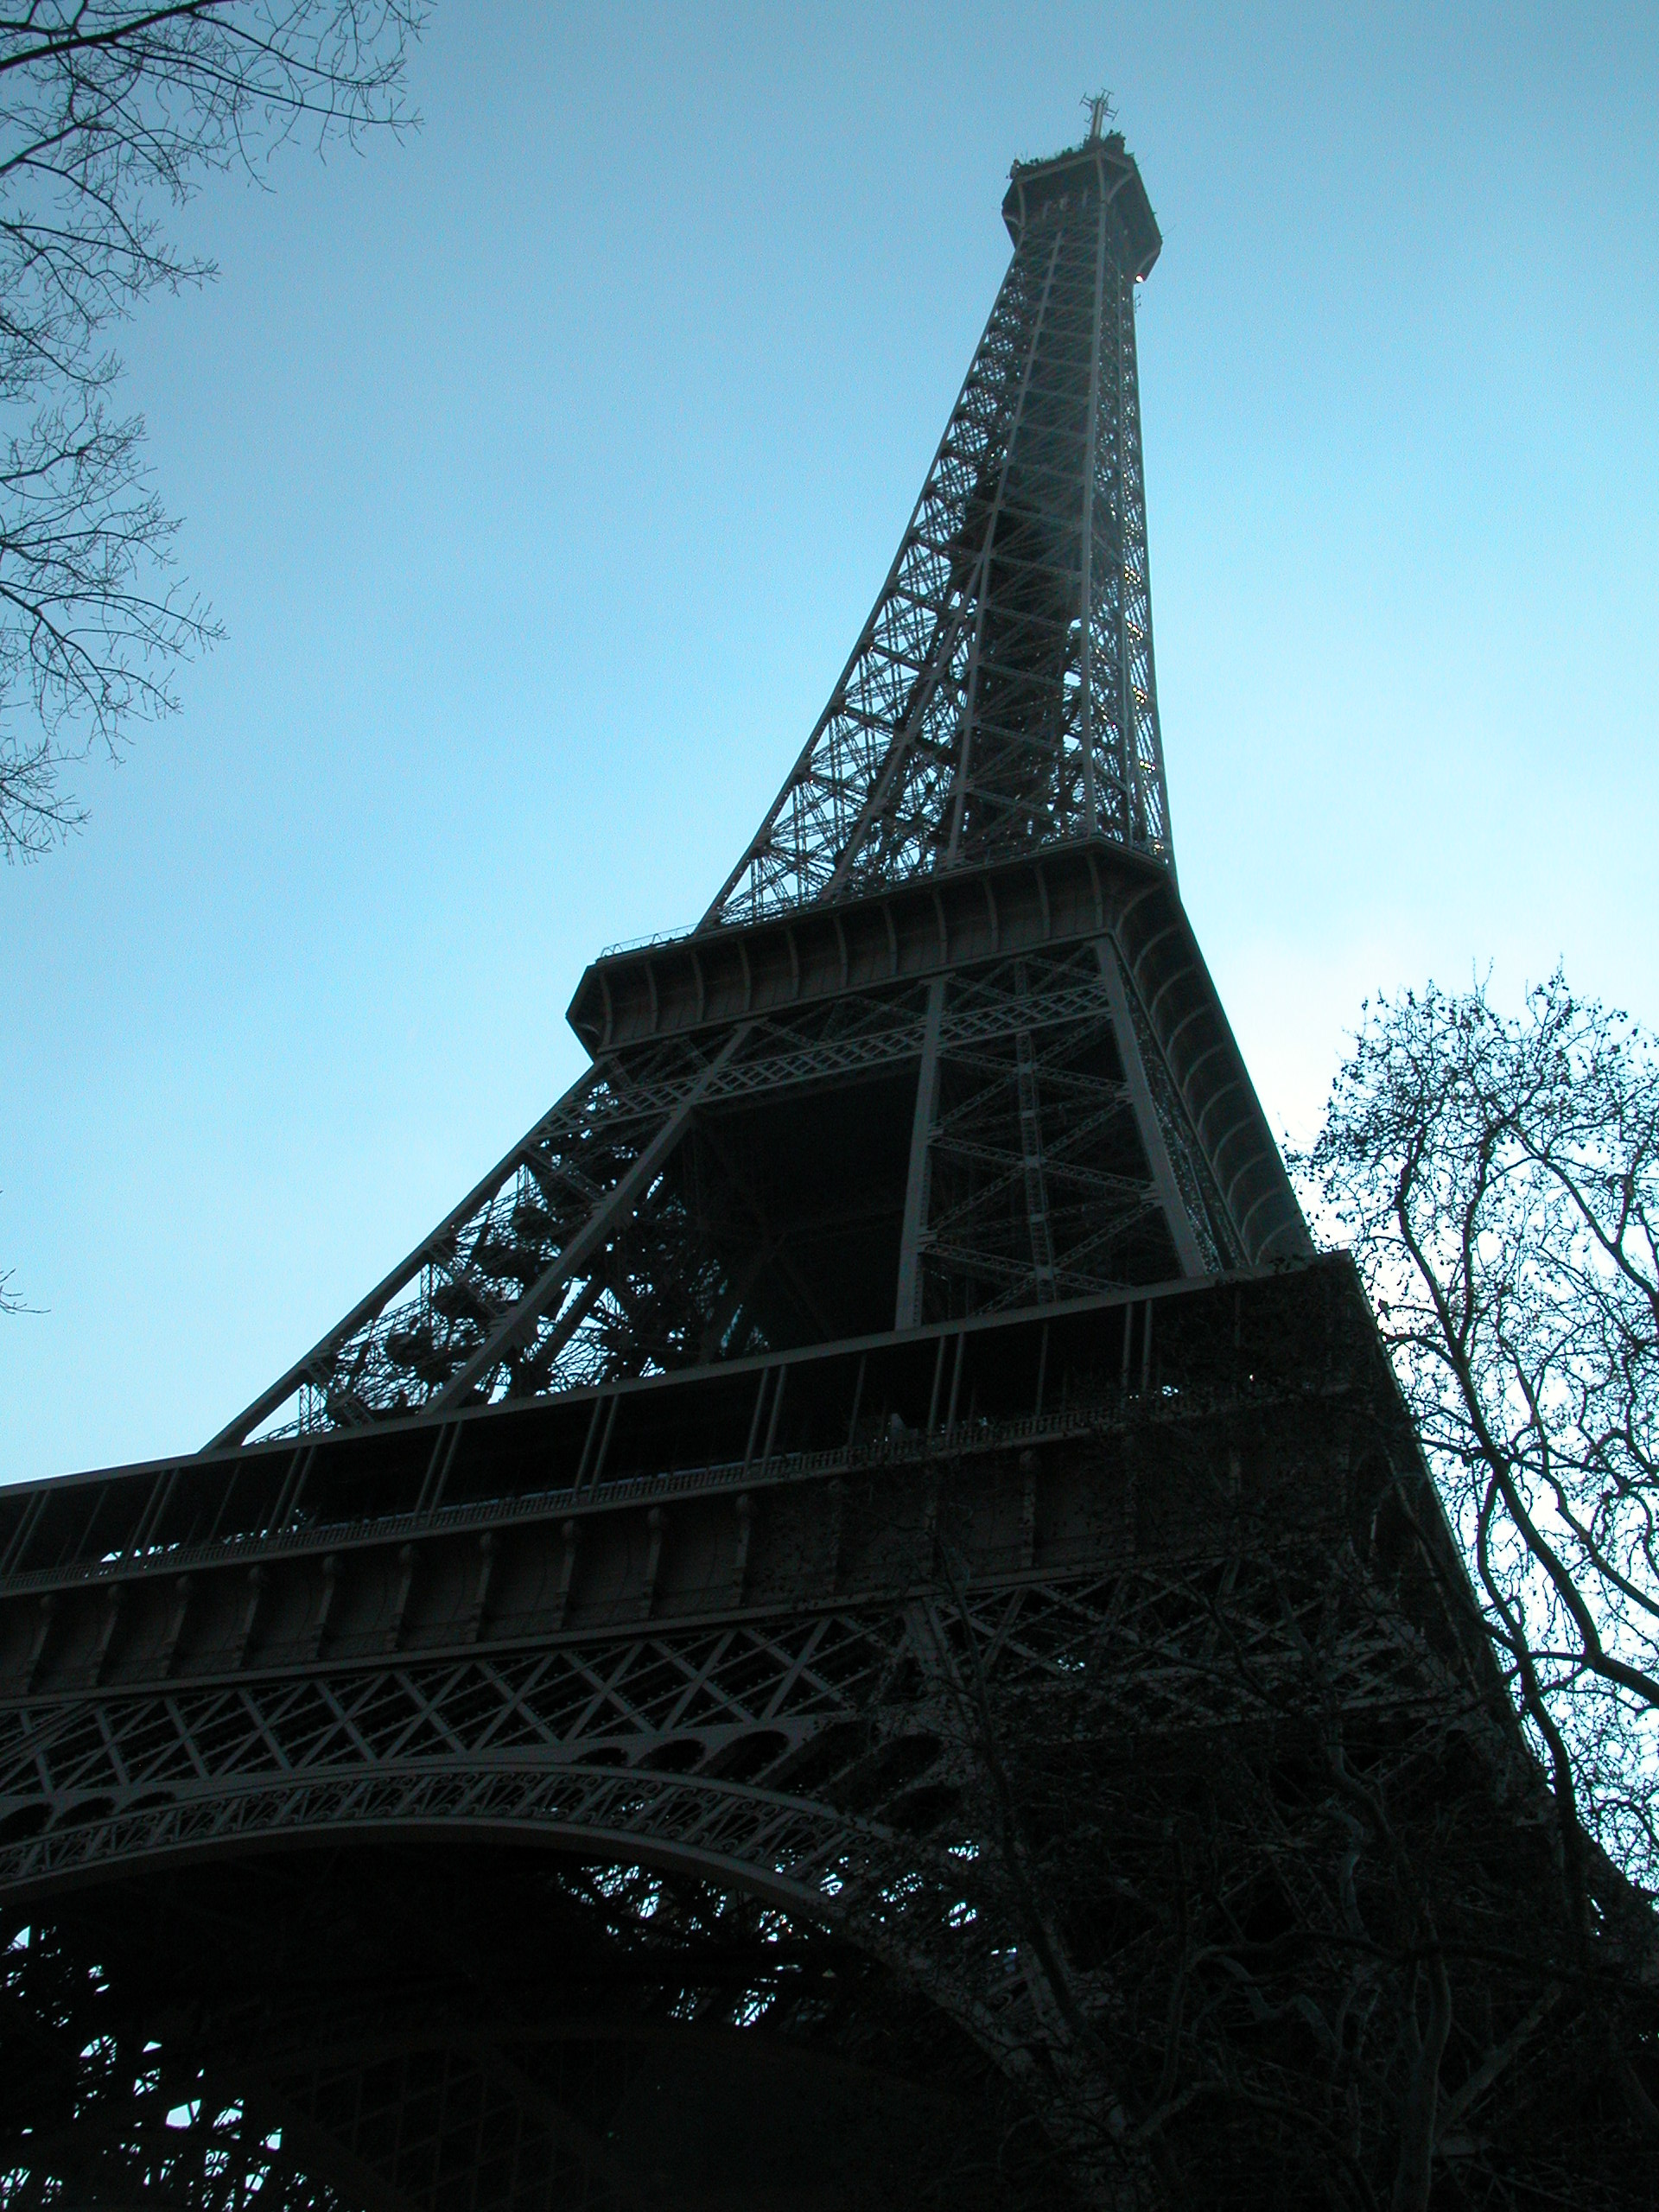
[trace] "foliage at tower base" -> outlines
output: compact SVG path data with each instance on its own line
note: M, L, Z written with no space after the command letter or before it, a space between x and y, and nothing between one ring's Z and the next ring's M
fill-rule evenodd
M1566 1811L1569 1852L1581 1821L1647 1889L1658 1887L1659 1574L1653 1510L1659 1498L1659 1042L1624 1015L1575 997L1559 971L1510 1019L1493 1008L1484 986L1460 996L1429 988L1369 1007L1304 1173L1338 1231L1351 1240L1433 1467L1478 1584L1494 1649Z
M938 1730L963 1783L953 1809L963 1894L988 1928L1022 1930L1017 1971L1040 1985L1044 2046L1028 2053L1027 2084L1051 2144L1089 2202L1116 2205L1274 2203L1364 2207L1652 2203L1659 2182L1659 1927L1642 1894L1564 1815L1518 1725L1437 1497L1357 1299L1302 1295L1275 1340L1215 1348L1208 1405L1184 1389L1144 1399L1135 1416L1093 1440L1103 1484L1126 1499L1126 1559L1064 1627L1029 1643L1016 1607L976 1603L969 1582L971 1497L944 1510L937 1630Z

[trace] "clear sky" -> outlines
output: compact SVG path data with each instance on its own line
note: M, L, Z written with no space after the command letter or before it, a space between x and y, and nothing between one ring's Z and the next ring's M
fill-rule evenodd
M83 784L93 819L65 853L0 877L0 1260L39 1313L0 1321L0 1477L29 1477L196 1446L342 1313L543 1111L582 1065L563 1014L585 962L607 943L695 919L739 853L810 728L880 583L1007 259L998 207L1007 166L1081 135L1080 95L1109 86L1166 240L1141 304L1141 355L1159 683L1182 890L1274 1127L1306 1135L1365 992L1487 969L1507 1001L1563 957L1573 983L1658 1021L1659 458L1659 8L1103 5L572 6L443 0L416 66L421 134L354 156L280 158L270 193L217 184L183 226L223 266L215 288L146 311L124 347L188 570L228 626L228 641L182 679L183 712Z

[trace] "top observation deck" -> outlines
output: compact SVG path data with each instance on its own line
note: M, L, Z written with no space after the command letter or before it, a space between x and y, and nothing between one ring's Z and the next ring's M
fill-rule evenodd
M1137 279L1147 277L1161 251L1161 235L1135 157L1128 151L1122 134L1116 131L1089 138L1074 149L1045 160L1014 163L1009 186L1002 204L1003 217L1016 248L1020 243L1026 226L1056 200L1096 189L1111 200L1122 221L1130 250L1128 273Z

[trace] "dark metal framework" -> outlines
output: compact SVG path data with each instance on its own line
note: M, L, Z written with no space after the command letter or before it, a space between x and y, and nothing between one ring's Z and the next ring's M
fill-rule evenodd
M1652 1951L1645 1913L1603 1868L1591 1929L1562 1897L1552 1812L1491 1669L1479 1621L1350 1269L1318 1261L1176 891L1156 710L1135 372L1133 289L1160 248L1139 171L1097 112L1083 147L1013 174L1010 270L876 610L779 802L696 931L596 961L570 1007L589 1071L412 1254L200 1455L0 1493L0 2204L558 2212L576 2208L1376 2204L1418 2130L1446 2204L1623 2203L1624 2124L1609 2101L1620 2021ZM1423 2136L1421 1992L1441 1972L1455 2007Z
M804 753L702 925L739 921L1026 851L1037 843L1100 836L1173 867L1154 680L1135 327L1135 287L1155 263L1161 242L1136 166L1119 140L1098 138L1070 159L1016 169L1003 209L1016 251L884 588Z
M1457 1980L1459 2031L1445 2064L1448 2173L1477 2182L1446 2202L1545 2203L1564 2174L1614 2205L1623 2137L1554 1867L1551 1815L1486 1661L1483 1635L1345 1263L1326 1262L937 1325L546 1398L232 1451L0 1496L0 1847L8 2203L245 2202L448 2208L922 2203L1141 2206L1300 2201L1325 2131L1342 2125L1372 2171L1390 2156L1418 1936L1397 1920L1403 1848ZM1179 2055L1167 2025L1184 1986L1192 2006L1178 2111L1230 2071L1238 2101L1184 2125L1171 2183L1141 2132ZM1600 1891L1594 1977L1637 1982L1651 1942L1615 1879ZM1333 1728L1357 1792L1387 1793L1390 1826L1371 1829L1323 1761ZM1334 2073L1299 2040L1311 2022L1351 2059Z
M1096 846L958 880L946 898L858 903L810 932L791 925L608 961L589 974L574 1012L603 1039L590 1072L372 1297L215 1441L238 1441L276 1412L296 1433L533 1395L863 1332L1188 1275L1306 1249L1299 1214L1172 888Z
M760 830L696 932L590 969L571 1012L594 1065L511 1154L359 1307L214 1441L240 1441L270 1424L307 1433L411 1410L454 1408L945 1315L1007 1308L1306 1250L1300 1219L1176 896L1154 681L1135 338L1135 290L1160 245L1138 169L1117 137L1098 137L1060 161L1018 168L1003 207L1015 253L892 570L821 720Z

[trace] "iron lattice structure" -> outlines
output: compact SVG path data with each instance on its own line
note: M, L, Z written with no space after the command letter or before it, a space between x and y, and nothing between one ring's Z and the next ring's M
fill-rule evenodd
M1045 843L1097 836L1173 867L1154 677L1135 327L1135 288L1155 262L1161 242L1136 168L1118 141L1096 140L1073 162L1016 170L1003 209L1016 251L882 592L799 761L702 925L750 920L954 868L1006 859Z
M408 1259L216 1441L239 1442L270 1424L302 1433L567 1389L877 1327L1103 1290L1306 1250L1306 1232L1176 894L1154 681L1135 334L1135 288L1157 259L1160 236L1135 164L1116 137L1057 162L1017 168L1003 207L1015 252L889 576L819 723L760 830L696 932L590 969L571 1012L594 1067Z
M1316 1258L1176 889L1154 696L1133 303L1160 240L1135 162L1098 120L1081 149L1013 174L1010 270L876 610L778 804L696 931L594 963L570 1009L590 1070L412 1255L199 1455L0 1492L0 2197L8 2205L326 2206L380 2212L890 2206L1621 2206L1651 2202L1641 2152L1655 2094L1655 1950L1648 1908L1561 1819L1521 1738L1362 1296L1345 1262Z

